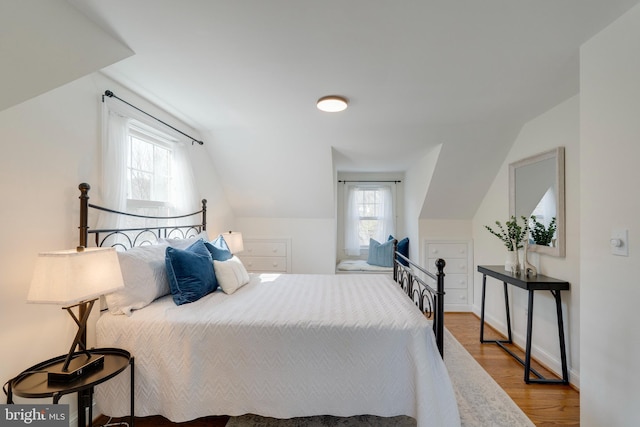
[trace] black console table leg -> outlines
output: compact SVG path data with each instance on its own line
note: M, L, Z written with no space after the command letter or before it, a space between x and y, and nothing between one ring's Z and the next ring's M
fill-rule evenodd
M567 384L569 383L568 374L567 361L564 332L562 310L561 295L560 291L555 291L551 290L550 292L554 295L556 306L558 327L559 337L559 341L561 356L562 373L563 383Z
M527 324L525 357L524 374L524 380L527 384L530 383L531 361L532 330L533 322L533 313L534 291L530 289L528 297L528 307Z
M485 310L486 288L486 275L483 275L482 290L481 308L480 331L480 343L495 343L499 345L504 348L502 344L508 343L508 344L512 343L512 333L510 317L510 305L507 286L506 282L503 283L504 287L505 309L507 328L507 335L508 339L506 340L493 339L489 340L484 340L484 326L485 322L484 317Z
M480 334L480 342L483 343L485 342L484 337L484 320L485 306L486 284L486 274L483 274L482 289L481 310Z
M562 380L544 378L541 374L531 367L532 328L533 318L533 309L534 291L530 289L529 294L527 329L527 338L525 354L525 361L524 365L525 371L524 379L526 383L561 384L569 384L566 353L566 349L564 339L563 319L562 315L560 291L551 291L555 298L557 315L558 329L560 344L562 371ZM537 378L529 378L532 372Z
M505 306L506 310L506 320L507 326L508 338L507 342L512 344L512 334L510 316L510 306L508 294L507 283L503 281L504 289Z

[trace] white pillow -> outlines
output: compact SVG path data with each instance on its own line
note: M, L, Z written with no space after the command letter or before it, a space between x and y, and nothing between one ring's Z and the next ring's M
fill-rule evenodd
M224 261L213 260L214 270L218 284L226 294L231 294L241 287L248 283L250 279L249 275L240 259L234 256L231 259Z
M107 305L110 313L131 315L132 310L143 308L159 297L169 294L170 290L168 279L166 272L165 255L167 244L159 244L135 247L123 252L118 252L118 256L125 287L105 296Z
M178 249L185 249L198 240L202 239L208 243L208 235L206 231L203 231L195 236L190 237L181 239L182 238L165 238L159 239L159 244L163 244L171 246Z

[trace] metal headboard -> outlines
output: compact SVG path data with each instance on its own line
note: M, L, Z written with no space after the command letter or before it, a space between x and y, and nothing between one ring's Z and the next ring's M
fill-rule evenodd
M126 249L145 243L150 232L155 239L168 238L188 238L206 230L207 223L206 219L207 199L202 199L202 209L188 214L175 216L150 216L127 213L107 208L89 203L89 195L90 185L82 182L78 187L80 191L80 215L79 238L79 246L87 247L89 242L89 234L93 234L95 245L101 247L110 237L120 236L127 244L117 243L116 245ZM201 222L197 224L170 225L151 227L139 227L116 229L89 229L88 222L89 208L120 215L145 219L164 220L171 220L192 217L201 214Z
M446 262L440 258L436 260L435 265L438 271L436 274L431 273L396 251L394 262L394 280L402 287L405 292L413 301L418 308L424 313L426 317L433 319L433 330L435 334L437 346L442 357L444 348L444 278L445 276L444 269ZM429 286L422 277L434 279L436 283L436 290Z

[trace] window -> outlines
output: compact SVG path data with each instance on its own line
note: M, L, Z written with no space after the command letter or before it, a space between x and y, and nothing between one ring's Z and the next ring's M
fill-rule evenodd
M384 221L384 197L383 190L378 188L355 189L355 201L358 212L358 236L361 247L368 247L370 238L379 239Z
M198 210L199 204L188 151L191 146L184 138L122 103L114 103L109 97L103 100L102 171L102 205L118 211L150 216L175 216L190 213ZM119 216L102 213L98 219L97 228L109 229L113 228L154 227L174 224L177 220L155 220Z
M127 166L127 211L146 215L165 216L169 214L171 198L173 153L170 142L151 134L133 124L129 127Z
M374 185L351 185L347 187L346 196L345 241L345 251L347 255L360 255L360 250L368 248L370 239L380 242L386 241L389 235L394 233L395 213L393 192L390 186L378 184Z

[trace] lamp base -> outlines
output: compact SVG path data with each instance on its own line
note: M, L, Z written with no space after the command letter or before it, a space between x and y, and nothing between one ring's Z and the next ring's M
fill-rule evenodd
M88 358L85 354L77 354L71 359L67 370L63 371L63 364L55 365L48 368L48 382L61 383L68 383L84 376L84 375L96 370L102 369L104 365L104 355L91 354Z

